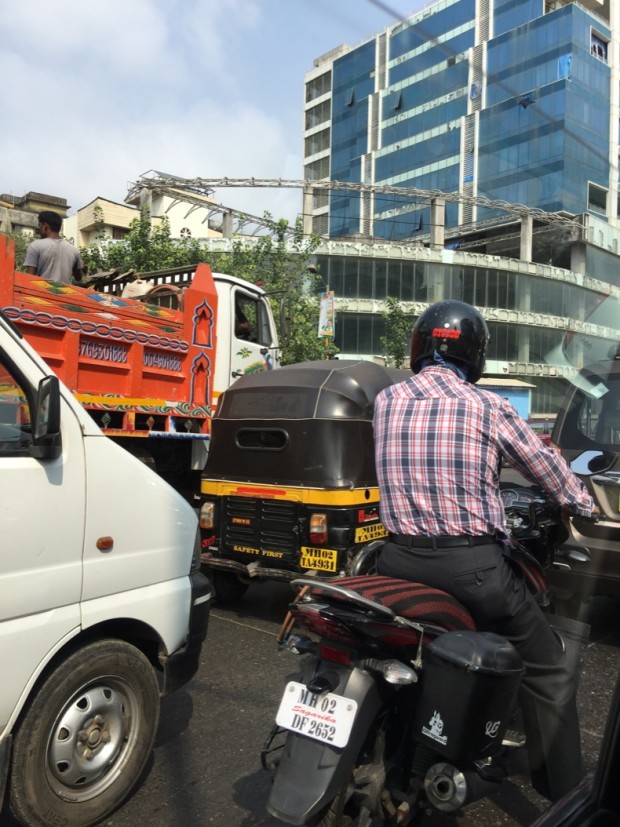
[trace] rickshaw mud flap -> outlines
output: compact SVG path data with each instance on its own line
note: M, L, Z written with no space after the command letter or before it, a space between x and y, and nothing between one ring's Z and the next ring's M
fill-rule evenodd
M299 576L299 572L265 567L256 562L245 564L232 560L217 558L208 553L201 553L201 564L206 567L217 570L222 570L234 573L245 579L263 579L287 581L291 581Z
M332 691L357 701L358 708L348 743L342 748L336 748L293 732L288 733L281 757L274 777L267 808L270 814L288 824L295 825L305 825L333 800L344 784L349 782L358 756L370 729L382 705L375 679L362 670L336 666L329 663L330 673L339 673L339 686Z

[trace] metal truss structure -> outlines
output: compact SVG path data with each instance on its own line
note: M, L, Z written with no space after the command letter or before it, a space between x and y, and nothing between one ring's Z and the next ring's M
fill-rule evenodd
M570 214L561 212L551 212L478 196L434 190L424 190L413 187L390 186L323 180L240 178L184 178L153 172L140 177L131 187L127 200L138 198L141 192L147 191L155 195L166 195L172 199L171 207L180 203L190 204L189 214L198 208L206 211L205 221L217 215L222 216L223 223L227 221L233 234L260 234L266 232L279 232L290 237L296 229L291 226L283 228L278 221L263 218L214 203L212 199L213 192L220 188L295 188L312 197L332 191L400 197L431 204L441 200L503 212L513 221L530 217L535 222L557 228L576 230L582 228L579 218Z

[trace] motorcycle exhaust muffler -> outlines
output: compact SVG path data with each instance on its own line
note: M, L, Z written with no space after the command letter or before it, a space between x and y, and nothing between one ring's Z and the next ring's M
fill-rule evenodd
M442 812L455 812L465 805L481 798L489 795L497 789L499 778L489 779L482 778L476 771L467 771L463 772L451 764L442 762L432 765L424 777L424 787L428 802L436 809Z

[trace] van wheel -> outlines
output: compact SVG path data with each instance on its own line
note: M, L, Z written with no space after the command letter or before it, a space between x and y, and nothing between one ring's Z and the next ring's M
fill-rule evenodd
M214 592L214 600L221 604L232 603L242 598L249 587L249 583L242 581L236 574L227 572L215 571L210 571L208 575L212 583Z
M69 824L73 827L84 827L95 824L115 810L125 799L139 780L152 749L159 718L159 687L154 669L145 656L133 646L122 641L109 639L89 644L68 657L42 683L27 710L15 737L9 780L10 810L20 824L33 827L56 824Z

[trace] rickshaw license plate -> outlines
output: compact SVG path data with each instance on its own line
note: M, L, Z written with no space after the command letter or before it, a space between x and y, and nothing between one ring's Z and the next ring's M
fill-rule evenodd
M368 542L386 537L388 533L382 523L374 523L376 524L356 528L355 533L354 540L355 544L360 543Z
M295 682L289 682L286 687L276 717L276 723L281 727L335 747L344 747L348 742L357 709L357 702L349 698L331 693L321 694L313 694L302 684Z
M336 549L326 549L306 547L301 546L301 550L300 567L302 568L320 570L318 571L336 572L338 553Z

